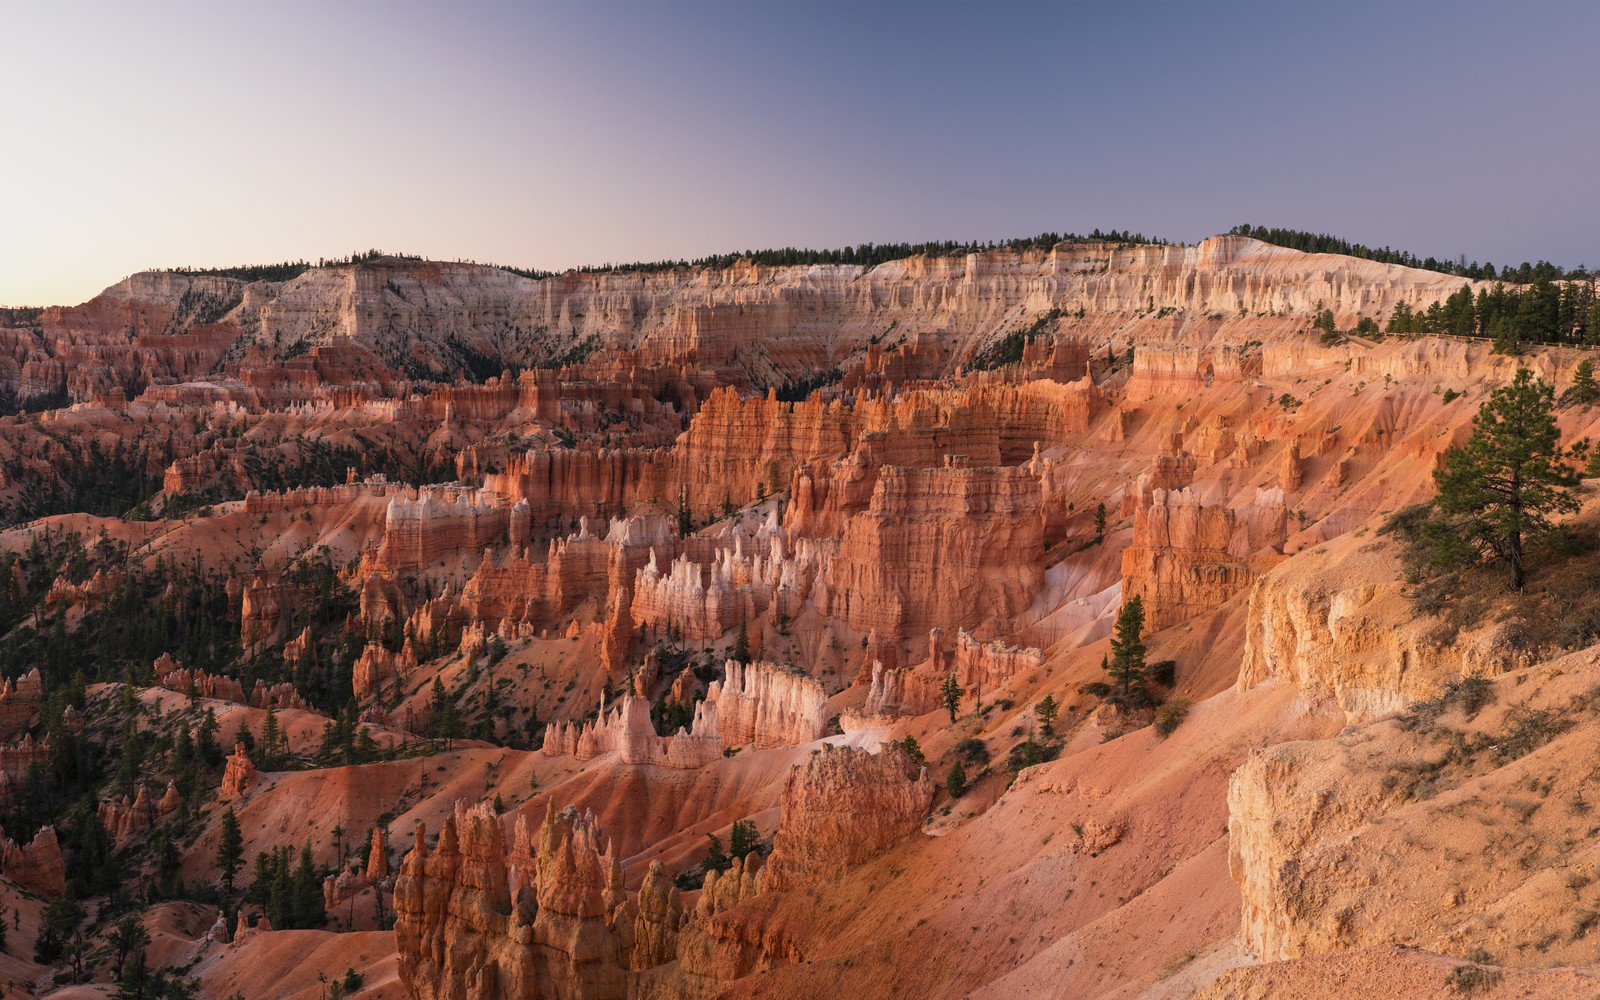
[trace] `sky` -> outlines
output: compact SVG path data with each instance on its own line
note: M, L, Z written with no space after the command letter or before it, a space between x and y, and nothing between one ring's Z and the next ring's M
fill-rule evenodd
M546 269L790 245L819 248L871 242L1002 238L1120 228L1192 242L1242 222L1314 230L1439 257L1600 265L1600 134L1592 126L1600 64L1593 54L1600 4L1423 2L1155 3L535 3L459 2L83 3L0 0L0 305L76 304L138 269L328 258L367 248Z

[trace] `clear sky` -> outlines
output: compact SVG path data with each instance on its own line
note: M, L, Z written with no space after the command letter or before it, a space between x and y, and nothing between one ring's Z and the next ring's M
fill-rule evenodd
M773 246L1003 237L1117 227L1190 242L1244 221L1317 230L1437 256L1600 265L1600 135L1594 126L1600 3L1330 3L1026 4L315 2L161 4L0 1L0 304L77 303L136 269L338 256L366 248L548 268Z

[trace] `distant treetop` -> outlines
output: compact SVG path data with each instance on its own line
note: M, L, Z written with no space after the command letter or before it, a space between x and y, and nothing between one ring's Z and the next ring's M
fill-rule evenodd
M742 261L768 266L820 264L844 264L870 267L887 262L918 256L951 256L988 250L1023 251L1033 249L1048 249L1062 242L1109 242L1136 245L1169 245L1169 241L1125 230L1104 232L1096 229L1086 236L1048 232L1031 237L1001 241L940 241L917 243L862 244L827 251L792 247L727 253L698 258L585 266L574 269L581 273L646 273L682 268L725 268ZM374 249L341 258L320 258L314 263L303 260L273 264L210 268L175 267L163 269L172 273L226 277L247 281L290 281L311 269L368 263L386 257L420 261L424 258L403 254L390 254ZM556 276L561 272L492 264L487 265L529 279L537 280Z
M1528 285L1538 280L1588 279L1589 273L1583 266L1571 271L1542 260L1535 264L1525 262L1515 267L1508 265L1498 270L1491 262L1467 264L1463 258L1453 261L1431 257L1419 258L1411 253L1386 247L1375 249L1334 236L1306 231L1243 224L1232 228L1228 234L1250 237L1262 242L1311 253L1331 253L1460 276L1476 280L1500 280Z
M205 268L177 267L161 269L167 272L232 278L245 281L269 281L282 282L291 280L314 268L345 266L373 262L385 257L416 261L424 260L419 256L396 253L386 253L376 248L363 252L354 252L345 258L319 258L315 264L302 260L262 265L243 265L231 267Z
M1095 229L1088 236L1047 232L1030 237L999 241L938 241L918 243L863 244L830 250L816 250L792 247L734 252L698 258L579 267L577 271L585 273L626 272L650 272L682 268L724 268L742 261L768 266L823 264L844 264L871 267L888 262L918 256L952 256L989 250L1007 250L1018 252L1034 249L1049 249L1059 243L1094 241L1168 246L1167 240L1124 231Z

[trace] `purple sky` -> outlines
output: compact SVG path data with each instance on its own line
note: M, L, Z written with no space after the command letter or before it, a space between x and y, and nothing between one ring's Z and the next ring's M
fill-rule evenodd
M78 4L0 1L0 136L0 304L76 303L138 268L330 257L366 247L545 268L785 245L838 246L866 241L993 238L1117 227L1192 241L1245 221L1333 232L1360 242L1505 264L1541 258L1598 265L1600 136L1593 127L1600 5L1572 3L888 4L460 3Z

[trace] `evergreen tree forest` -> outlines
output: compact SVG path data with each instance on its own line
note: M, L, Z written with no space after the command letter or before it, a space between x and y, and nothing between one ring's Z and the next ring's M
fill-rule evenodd
M1336 254L1460 276L1475 280L1498 280L1526 285L1544 277L1548 282L1570 278L1584 280L1592 277L1584 267L1569 271L1546 261L1496 268L1492 262L1481 264L1429 256L1420 257L1410 252L1387 247L1375 248L1327 234L1292 229L1241 224L1230 229L1229 234L1249 237L1262 242L1310 253Z

